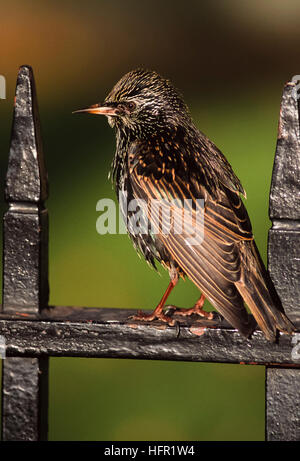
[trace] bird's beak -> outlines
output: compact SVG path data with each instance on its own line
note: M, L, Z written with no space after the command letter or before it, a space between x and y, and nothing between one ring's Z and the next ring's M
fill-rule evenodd
M115 116L120 115L120 111L118 108L114 107L97 104L96 104L86 108L74 111L71 113L89 113L98 115Z

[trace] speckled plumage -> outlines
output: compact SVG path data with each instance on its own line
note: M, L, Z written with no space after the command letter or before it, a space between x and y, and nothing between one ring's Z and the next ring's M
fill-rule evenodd
M112 165L111 175L118 196L126 193L128 202L133 198L139 198L149 203L153 200L176 200L175 213L181 214L184 199L190 199L193 205L197 199L204 199L204 240L200 240L200 229L196 237L200 241L192 247L186 244L187 235L172 232L168 235L157 233L133 234L128 227L129 234L135 246L153 267L156 260L161 263L169 270L171 281L175 287L178 275L188 276L211 303L227 320L245 336L249 336L253 328L244 303L248 305L258 324L268 339L275 340L277 329L290 334L294 328L285 315L269 276L263 265L253 238L250 220L240 195L245 195L243 187L223 154L205 135L196 128L182 97L171 83L152 71L137 69L125 75L115 86L102 104L95 105L90 112L104 114L116 132L116 150ZM147 209L141 209L145 222L149 216ZM129 213L124 208L123 215L127 226ZM163 306L162 301L159 306L160 312Z

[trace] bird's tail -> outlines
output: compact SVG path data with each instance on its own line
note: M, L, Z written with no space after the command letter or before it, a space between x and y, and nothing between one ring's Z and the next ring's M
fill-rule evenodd
M246 303L251 311L256 321L268 340L272 341L276 341L277 330L281 331L288 334L292 334L295 328L284 312L280 299L275 289L269 274L265 268L260 256L254 240L251 243L256 268L248 272L242 281L236 283L237 288Z

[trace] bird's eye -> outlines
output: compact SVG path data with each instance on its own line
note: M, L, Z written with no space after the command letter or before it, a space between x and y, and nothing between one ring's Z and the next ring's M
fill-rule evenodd
M132 111L136 108L136 104L132 101L131 101L127 103L127 106L130 111Z

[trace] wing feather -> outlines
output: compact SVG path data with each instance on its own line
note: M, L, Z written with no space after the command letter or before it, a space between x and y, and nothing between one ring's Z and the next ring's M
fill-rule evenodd
M202 151L195 151L192 156L185 156L183 152L178 152L173 164L171 155L164 155L162 144L157 143L154 154L151 143L134 143L128 157L128 165L132 190L135 197L143 200L144 214L151 224L157 248L164 248L180 269L184 272L228 322L246 336L250 335L254 326L245 307L245 302L268 339L273 340L276 336L276 328L289 333L294 329L285 315L279 299L260 257L253 238L250 220L240 195L245 193L240 183L225 158L206 137L205 143L201 137L199 144ZM204 200L202 220L198 220L199 200ZM171 226L164 226L164 216L171 217ZM153 206L154 201L160 201L160 208ZM168 145L166 150L170 152L172 146ZM182 227L175 226L180 222Z
M163 233L160 228L155 228L155 236L167 249L173 258L185 273L224 317L227 321L248 336L252 327L241 296L234 284L240 277L240 259L236 244L244 238L251 239L249 232L242 231L231 208L226 205L227 214L225 222L218 212L218 208L216 203L209 201L206 193L199 188L198 198L206 195L204 218L204 234L197 223L195 207L196 197L191 194L183 182L177 178L170 184L165 178L157 179L150 176L145 177L138 174L136 169L132 169L131 178L133 190L136 196L144 199L148 209L143 211L148 214L149 220L153 223L161 223L161 216L165 211L166 217L170 215L170 206L173 221L182 219L184 203L188 203L190 212L184 214L184 228L182 233L176 233L172 230L168 233ZM161 214L152 206L148 206L154 200L161 200ZM194 244L190 245L186 242L191 238L195 239ZM220 208L224 209L225 205L221 203Z

